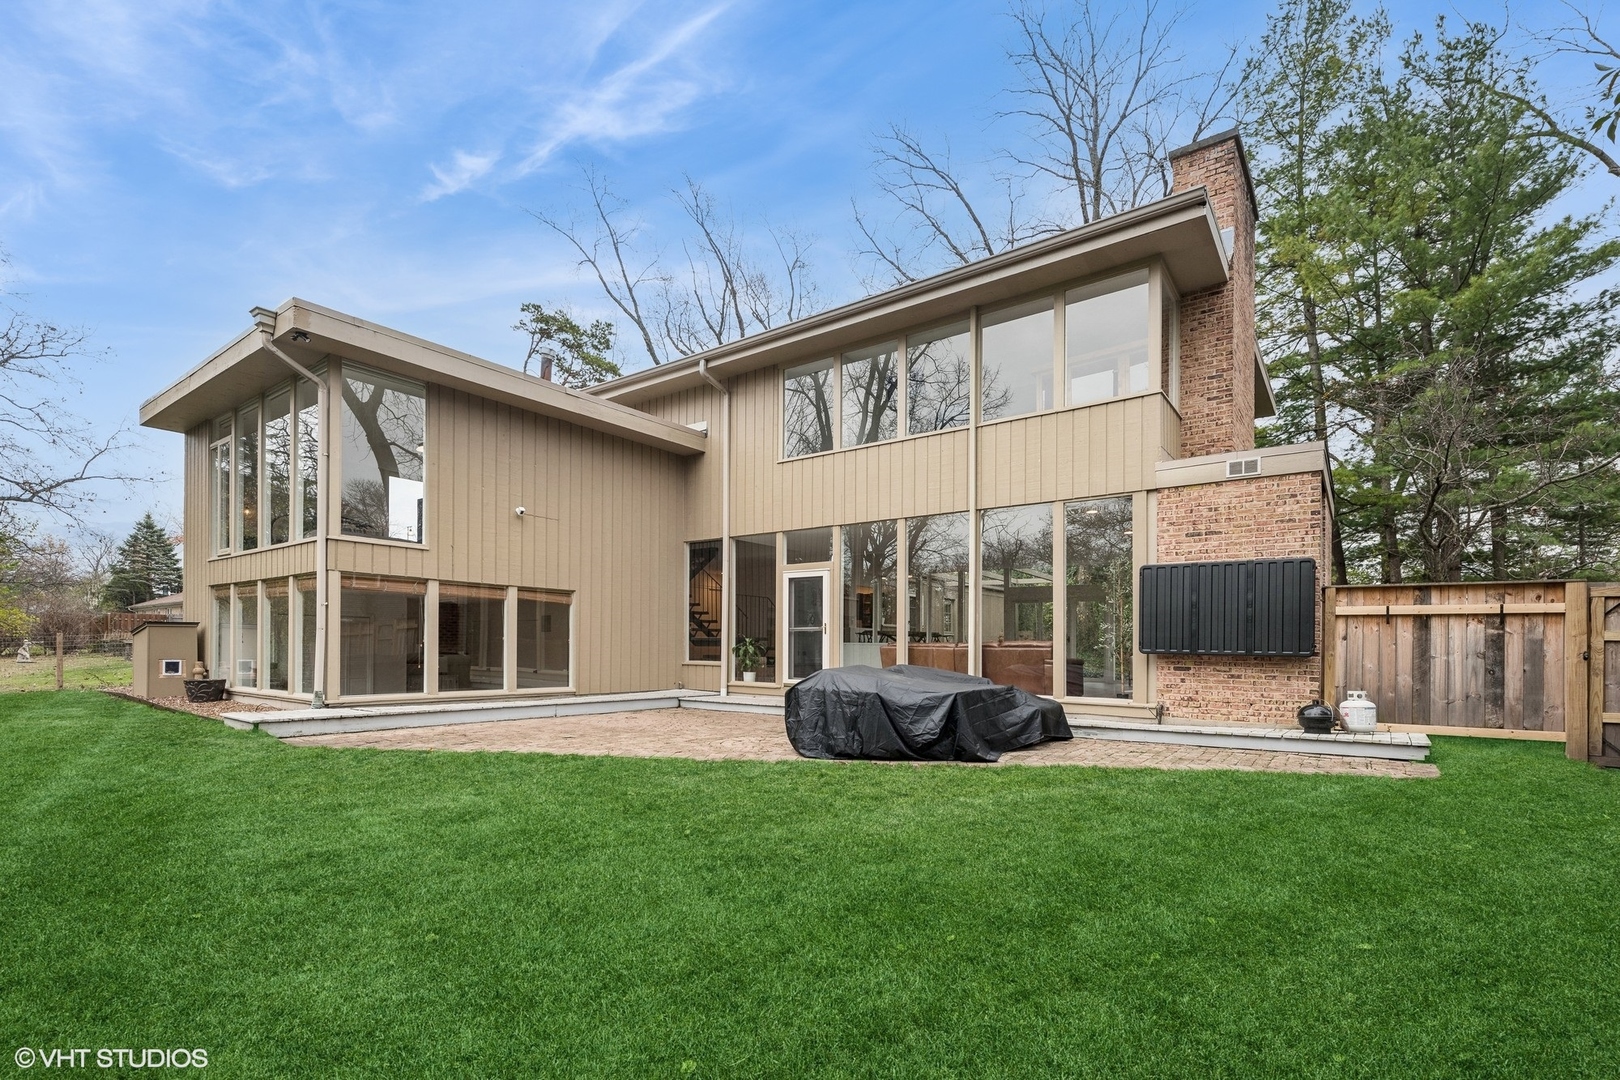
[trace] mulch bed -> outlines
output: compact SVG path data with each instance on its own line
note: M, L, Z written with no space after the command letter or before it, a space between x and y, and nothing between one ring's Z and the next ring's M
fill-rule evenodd
M117 689L104 689L104 693L166 711L195 715L220 720L225 712L249 712L276 711L270 707L235 701L228 699L216 702L192 702L183 697L166 697L150 699L140 697L127 690Z

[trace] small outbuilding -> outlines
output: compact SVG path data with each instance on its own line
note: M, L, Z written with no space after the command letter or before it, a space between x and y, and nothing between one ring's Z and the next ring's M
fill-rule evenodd
M151 698L185 696L184 680L192 678L192 669L199 659L199 622L150 622L136 627L133 633L133 691L138 697Z

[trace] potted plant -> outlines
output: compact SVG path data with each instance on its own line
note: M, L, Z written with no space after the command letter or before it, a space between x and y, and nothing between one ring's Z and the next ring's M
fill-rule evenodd
M763 643L751 637L742 637L734 644L733 653L737 660L744 682L752 683L757 680L757 671L763 665L765 654Z

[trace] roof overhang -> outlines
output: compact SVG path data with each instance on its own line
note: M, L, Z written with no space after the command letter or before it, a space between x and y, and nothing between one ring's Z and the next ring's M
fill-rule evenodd
M1178 292L1187 295L1228 281L1228 260L1206 189L1196 188L1018 248L669 363L640 371L591 389L591 394L630 405L703 384L700 362L716 377L734 376L783 363L808 360L934 322L962 315L969 307L999 304L1068 282L1154 259L1162 259Z
M572 390L509 368L294 297L275 311L273 339L277 347L308 367L339 356L404 377L461 391L686 457L707 451L706 434L601 398ZM264 334L255 327L140 406L142 426L184 432L289 379L292 370L264 346Z

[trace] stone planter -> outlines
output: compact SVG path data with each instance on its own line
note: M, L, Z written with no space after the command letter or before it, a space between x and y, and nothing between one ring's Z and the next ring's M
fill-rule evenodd
M187 701L196 703L224 701L225 697L226 679L189 679L183 681Z

